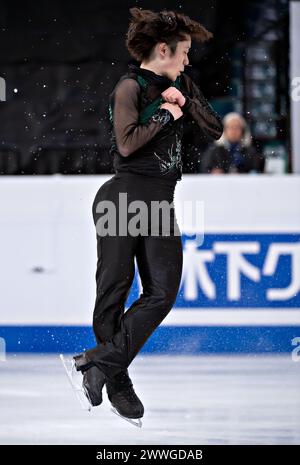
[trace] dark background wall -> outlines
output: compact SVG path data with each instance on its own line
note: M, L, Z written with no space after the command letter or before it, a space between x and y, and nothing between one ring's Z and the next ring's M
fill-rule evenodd
M5 0L0 3L0 76L6 80L6 102L0 102L0 174L43 174L59 172L67 174L112 172L112 161L109 156L108 96L121 74L125 73L128 63L134 62L127 51L124 41L130 18L129 9L133 5L158 11L164 8L182 11L202 23L214 33L214 39L204 45L193 43L189 58L193 66L187 71L211 101L220 101L230 94L231 86L232 48L249 37L245 23L249 1L237 4L232 1L205 0L200 2L188 1L173 1L155 2L145 1L87 0L83 2L23 2L17 5Z

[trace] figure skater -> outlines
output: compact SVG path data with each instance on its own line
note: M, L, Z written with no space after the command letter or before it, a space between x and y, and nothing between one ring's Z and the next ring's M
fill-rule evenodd
M109 106L111 125L111 152L113 159L115 175L101 186L95 197L92 210L97 239L96 299L93 317L93 330L98 344L73 358L74 367L83 374L83 385L92 405L100 405L102 401L102 389L105 383L108 397L116 413L127 419L140 419L144 413L144 407L134 390L128 367L150 336L172 309L180 286L183 259L181 238L173 205L175 185L182 175L181 143L185 121L189 119L212 140L221 138L223 129L220 117L211 107L196 84L183 70L189 63L188 54L193 39L202 43L213 36L200 24L181 13L174 11L155 12L134 7L129 10L132 16L126 38L127 49L139 65L129 64L127 72L120 78L109 98ZM126 196L127 202L143 201L147 207L146 227L140 235L119 233L120 214L125 212L120 195ZM167 201L170 206L168 235L160 223L152 233L153 219L150 214L152 202ZM108 201L112 202L116 210L117 225L115 235L103 234L105 216L102 206ZM124 306L133 281L136 260L143 290L139 298L124 312ZM132 211L127 218L127 226L134 218Z

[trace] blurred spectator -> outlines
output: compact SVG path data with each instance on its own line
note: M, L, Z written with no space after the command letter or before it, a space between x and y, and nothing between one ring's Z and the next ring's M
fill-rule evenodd
M264 157L259 155L256 150L251 141L251 136L249 128L244 118L239 113L231 112L226 115L223 119L224 131L220 139L216 141L204 152L201 164L201 173L208 173L217 174L228 173L261 173L264 169Z

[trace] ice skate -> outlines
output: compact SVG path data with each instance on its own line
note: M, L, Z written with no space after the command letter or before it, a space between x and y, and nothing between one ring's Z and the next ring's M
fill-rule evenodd
M111 411L122 418L134 425L141 428L142 426L142 422L140 419L144 413L144 409L143 405L134 390L133 385L129 377L127 372L119 374L118 380L116 376L114 383L111 379L106 382L106 388L108 397L112 405Z
M93 406L99 406L102 402L103 398L102 397L102 389L106 381L106 377L103 372L99 370L95 365L87 370L83 374L83 379L82 383L83 387L87 393L87 396Z
M81 374L76 370L75 360L71 357L64 357L63 354L60 354L60 357L70 383L73 390L83 410L87 410L90 411L93 405L88 392L86 388L82 382L83 379Z
M138 419L137 417L137 421L134 421L134 419L131 419L124 416L118 413L118 412L115 407L112 407L111 410L114 413L127 421L136 426L140 428L142 427L142 422L139 417Z

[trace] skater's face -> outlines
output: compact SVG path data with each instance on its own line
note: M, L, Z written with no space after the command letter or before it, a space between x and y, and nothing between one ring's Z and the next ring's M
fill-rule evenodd
M186 35L186 40L180 41L177 44L176 50L173 56L169 47L166 43L158 43L155 48L156 50L155 59L154 59L156 71L160 74L166 76L173 81L184 71L184 67L189 64L188 52L191 46L191 39L189 35Z

